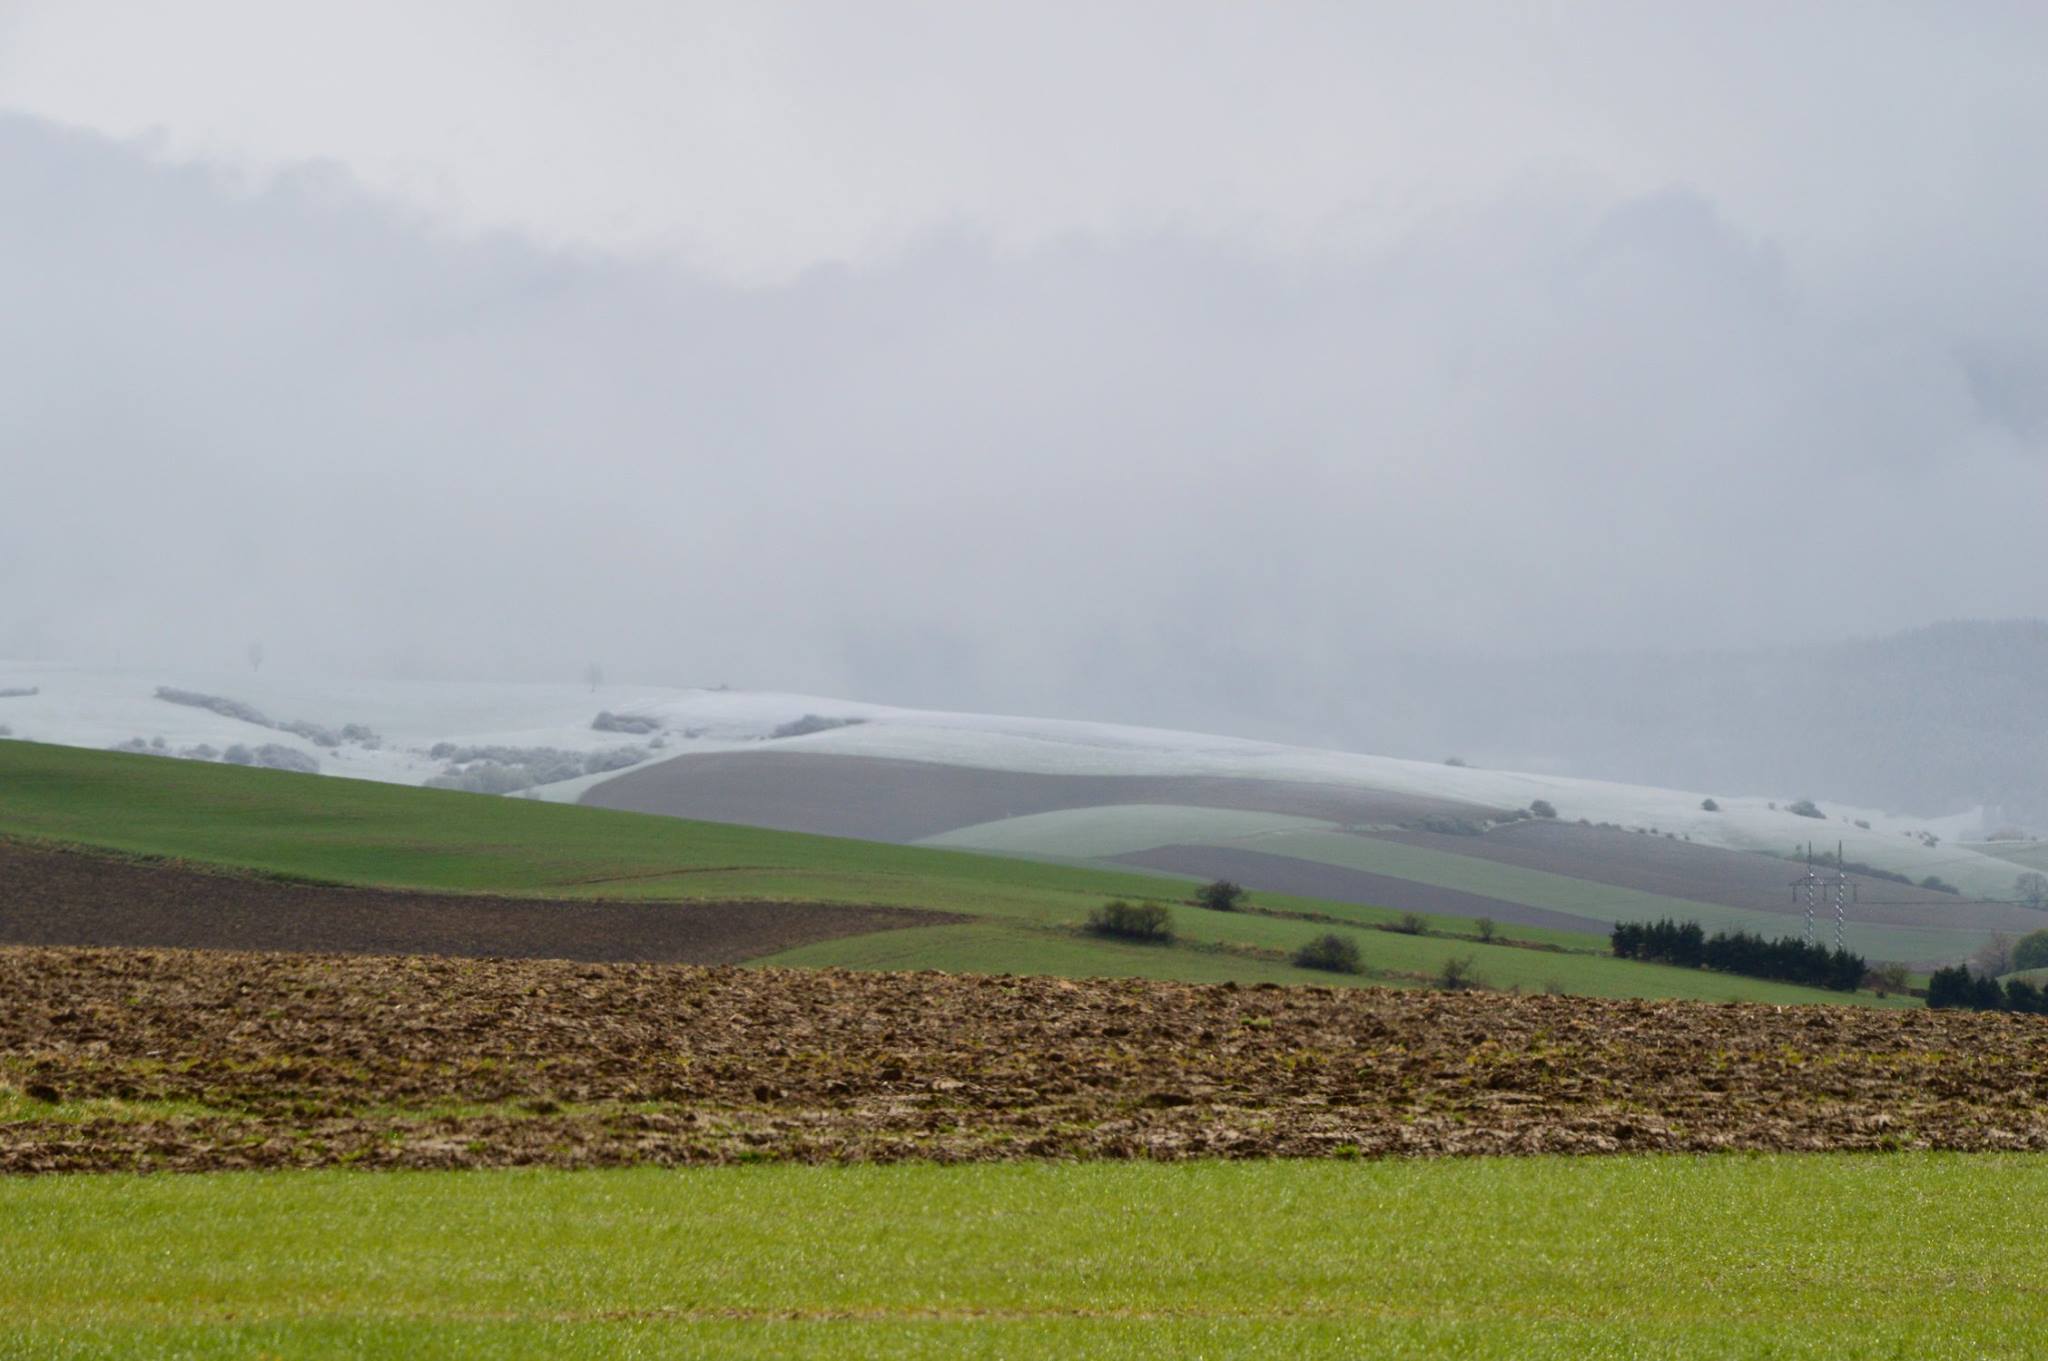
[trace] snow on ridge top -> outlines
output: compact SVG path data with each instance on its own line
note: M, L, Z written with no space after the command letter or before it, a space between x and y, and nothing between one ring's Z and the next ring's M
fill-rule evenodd
M35 688L37 694L0 698L0 721L18 738L98 749L162 737L170 750L270 741L300 749L325 773L416 785L444 775L449 759L431 754L436 745L543 749L590 755L643 745L650 760L698 752L758 750L883 757L975 768L1072 775L1181 775L1292 781L1368 789L1508 809L1546 798L1562 817L1656 829L1709 844L1784 853L1797 841L1846 842L1849 858L1942 877L1989 896L2009 892L2013 871L1952 844L1977 830L1969 812L1945 819L1901 818L1822 800L1827 820L1800 818L1762 799L1712 790L1719 812L1700 807L1706 793L1299 747L1240 738L1113 723L916 709L799 693L616 685L361 681L298 677L280 671L205 674L176 668L115 670L0 662L0 688ZM324 749L285 732L154 697L159 685L201 692L248 704L272 720L322 725L366 724L383 742ZM570 801L614 772L600 770L533 788L538 797ZM599 712L658 720L659 730L642 735L594 728ZM777 737L808 718L847 725ZM1938 832L1938 850L1916 838Z

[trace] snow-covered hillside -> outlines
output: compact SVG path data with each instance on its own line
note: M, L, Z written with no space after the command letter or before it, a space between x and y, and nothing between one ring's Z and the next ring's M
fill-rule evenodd
M1515 810L1545 799L1563 819L1651 828L1711 845L1785 853L1802 840L1845 844L1847 858L1913 875L1936 875L1974 895L2003 897L2012 889L2012 866L1955 844L1981 832L1975 809L1933 821L1823 802L1824 820L1792 814L1784 792L1685 791L1556 776L1486 770L1131 726L906 709L798 694L651 687L313 680L260 672L210 674L168 670L90 670L53 665L0 663L0 727L14 738L95 748L132 747L179 755L316 769L326 774L410 784L437 783L567 801L629 766L692 752L763 750L902 759L973 768L1073 775L1213 776L1335 785Z

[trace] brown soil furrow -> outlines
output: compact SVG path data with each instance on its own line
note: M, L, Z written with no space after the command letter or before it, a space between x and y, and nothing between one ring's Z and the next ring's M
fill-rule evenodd
M704 963L732 963L822 939L963 920L958 915L884 907L816 903L609 901L434 893L316 885L198 870L187 866L0 841L0 944L157 947Z
M1728 1149L2048 1149L2048 1021L2003 1015L1334 989L498 960L8 948L0 959L0 1171L148 1168L669 1164L774 1159L820 1161L1516 1154Z

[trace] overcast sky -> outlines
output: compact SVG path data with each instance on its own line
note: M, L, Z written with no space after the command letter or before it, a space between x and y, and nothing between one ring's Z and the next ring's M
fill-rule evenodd
M0 5L0 655L233 665L259 636L278 667L558 679L597 659L616 677L814 689L886 700L1179 721L1238 710L1254 732L1291 704L1345 693L1376 653L1716 647L2048 611L2048 9L2013 5L1162 5L103 4Z

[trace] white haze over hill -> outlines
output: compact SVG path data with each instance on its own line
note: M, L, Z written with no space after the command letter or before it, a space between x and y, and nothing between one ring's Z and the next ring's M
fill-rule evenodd
M644 6L189 6L1 5L0 234L0 655L218 670L262 640L274 664L329 677L572 680L594 661L617 680L772 687L970 710L1095 716L1436 756L1447 724L1389 686L1384 660L1750 647L1894 631L1940 619L2048 615L2048 178L2048 21L2032 6L1586 7L1544 18L1484 7ZM1513 726L1518 689L1487 690L1489 744L1587 770Z
M989 770L1090 776L1202 776L1306 783L1462 802L1504 811L1546 800L1560 816L1681 836L1704 844L1785 854L1802 841L1845 842L1847 858L1919 877L1933 874L1986 898L2009 895L2015 867L1954 843L1984 832L1978 809L1932 820L1828 802L1824 820L1792 814L1789 797L1719 790L1715 812L1703 808L1706 793L1511 771L1486 770L1136 726L914 709L798 694L622 686L306 681L270 674L118 671L0 663L0 690L36 691L0 699L0 716L17 739L92 747L152 748L167 756L270 745L285 747L324 774L418 785L484 766L559 759L559 754L629 755L632 764L694 753L745 751L896 759ZM571 802L612 772L594 769L519 792ZM339 736L352 724L368 734L325 743L282 728L293 723ZM260 716L266 723L200 706L201 698Z

